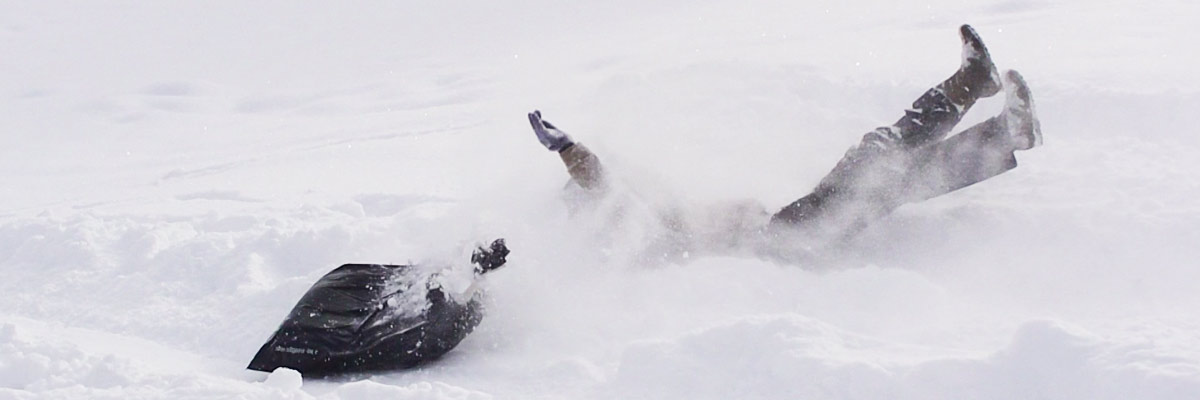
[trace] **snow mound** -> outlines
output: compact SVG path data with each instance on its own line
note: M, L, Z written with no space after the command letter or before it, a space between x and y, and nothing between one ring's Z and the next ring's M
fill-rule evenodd
M394 386L366 380L343 385L337 389L336 393L338 400L377 399L384 398L402 400L489 400L494 397L485 393L469 390L438 382L422 382L404 386Z
M264 385L286 391L292 391L300 389L303 384L303 380L302 376L298 371L288 368L281 367L276 369L269 374Z
M0 325L0 388L14 389L19 391L38 392L70 391L79 385L100 389L108 389L128 385L136 381L139 376L126 361L112 356L99 356L88 353L74 346L63 344L41 343L19 338L13 324Z
M751 398L879 398L888 393L885 383L889 378L889 371L876 363L862 359L863 355L889 350L886 343L854 335L819 321L797 315L746 317L721 326L701 330L675 339L630 346L623 355L615 381L608 383L619 398L684 398L707 399Z
M1150 342L1121 343L1105 340L1081 329L1050 320L1032 321L1021 326L1007 347L985 357L951 357L927 360L911 357L929 350L894 344L841 330L816 320L798 315L752 316L678 337L630 346L622 357L615 378L603 386L604 395L623 398L764 399L778 398L901 399L956 398L1002 399L1046 397L1068 399L1126 399L1130 398L1193 399L1200 395L1200 363L1169 354L1173 349Z
M705 2L628 0L495 2L472 0L418 7L404 1L336 8L312 2L6 2L0 21L0 110L0 342L0 399L104 399L633 398L1026 399L1200 398L1199 229L1200 80L1194 70L1200 39L1200 3L1071 2L930 0L919 6L886 0ZM653 259L631 250L659 233L657 225L571 219L561 191L566 175L559 159L537 144L523 115L536 108L646 192L641 199L701 205L750 199L777 208L805 194L864 132L900 118L913 99L951 73L961 53L956 27L972 22L1000 68L1016 68L1030 81L1045 135L1045 145L1017 155L1021 167L979 185L900 209L815 265L793 265L729 255ZM461 259L475 241L505 237L513 250L509 266L489 276L488 313L476 331L442 359L414 370L303 381L283 370L272 376L243 368L312 282L339 264ZM975 104L960 128L997 114L1004 103L1000 95ZM606 208L628 220L646 220L647 209Z

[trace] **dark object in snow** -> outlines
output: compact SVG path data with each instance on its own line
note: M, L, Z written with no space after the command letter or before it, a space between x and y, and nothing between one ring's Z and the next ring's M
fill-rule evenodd
M453 348L470 333L483 317L481 293L474 290L475 284L462 296L449 296L433 278L437 275L423 274L417 267L406 265L345 264L322 277L305 293L274 334L261 348L249 364L248 369L270 372L279 367L295 369L306 376L323 376L345 372L410 368L422 362L438 358ZM474 278L502 266L509 251L501 238L487 248L479 247L471 257L476 265Z
M500 267L504 265L509 251L506 246L504 239L497 239L486 249L482 247L478 248L473 252L471 260L476 266L475 270L477 274L483 274Z

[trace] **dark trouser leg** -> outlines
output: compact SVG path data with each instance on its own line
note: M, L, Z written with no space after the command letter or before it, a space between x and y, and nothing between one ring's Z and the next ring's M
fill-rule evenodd
M995 117L970 128L946 140L914 150L888 153L881 152L857 163L838 163L853 171L853 180L824 181L810 194L785 207L772 218L771 225L817 229L839 233L851 233L906 203L921 201L972 185L1017 167L1013 144L1010 140L1001 117Z
M905 115L891 126L899 131L903 145L908 148L917 148L943 139L954 127L961 120L961 116L966 113L971 105L961 106L954 104L939 86L928 90L912 104L912 109L906 110Z
M798 226L807 225L809 221L834 212L837 204L876 196L882 187L889 186L904 176L908 170L906 156L909 152L944 138L959 121L966 108L954 104L940 88L935 87L927 91L912 104L913 108L905 111L905 115L891 126L878 128L864 135L860 143L850 149L813 192L783 208L772 217L771 225L785 225Z
M970 128L946 140L914 152L914 162L909 174L905 178L900 203L921 201L954 191L991 178L1016 167L1017 162L1013 153L1014 147L1009 138L1001 117L995 117Z
M940 161L927 163L914 157L923 149L941 142L976 100L993 95L1000 89L999 75L977 31L964 24L959 30L963 45L963 63L953 75L925 93L913 103L913 109L892 126L880 128L864 136L862 142L849 151L812 193L785 207L772 217L771 226L808 227L815 225L832 225L834 230L842 230L847 226L861 226L873 219L885 214L908 198L935 195L987 178L986 173L995 169L983 168L959 175L935 177L947 179L949 183L928 186L935 178L933 164L951 164L960 156L966 157L973 142L965 138L951 144L956 147L935 151L927 156L942 157ZM911 182L927 184L926 189L907 192L903 186ZM925 170L924 174L911 172Z

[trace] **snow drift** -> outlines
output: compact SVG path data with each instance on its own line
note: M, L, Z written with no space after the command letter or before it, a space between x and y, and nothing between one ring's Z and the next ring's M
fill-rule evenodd
M1192 4L986 2L977 4L937 1L917 7L873 0L802 4L767 0L736 4L719 2L462 3L437 5L374 1L349 10L283 2L175 4L11 3L0 17L0 42L6 50L0 93L0 268L0 398L684 398L1129 398L1190 399L1200 397L1200 316L1195 312L1200 212L1195 108L1200 106L1193 48L1199 47ZM538 107L656 200L703 204L749 199L780 207L808 191L863 132L896 119L909 102L958 66L955 27L965 21L979 29L1000 67L1019 69L1031 83L1041 116L1046 146L1018 155L1021 167L975 187L901 209L814 264L794 265L736 256L707 256L644 264L622 244L595 241L598 222L568 218L560 162L536 143L523 114ZM298 298L332 265L362 261L399 264L461 257L479 241L504 236L514 252L504 273L489 277L489 313L473 334L439 361L416 370L312 381L283 368L268 375L241 369ZM995 114L1000 101L979 103L962 126ZM630 240L646 226L618 226L616 238Z

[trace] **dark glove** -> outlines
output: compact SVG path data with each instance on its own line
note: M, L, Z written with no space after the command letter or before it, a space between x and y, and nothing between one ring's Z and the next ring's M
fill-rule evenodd
M506 263L506 257L510 251L506 246L503 238L494 240L488 248L480 247L475 250L471 258L471 262L476 264L475 270L477 274L483 274L500 267Z
M549 122L542 119L540 111L536 110L528 115L531 125L539 141L548 149L552 151L561 151L571 146L574 142L566 133L558 129Z

